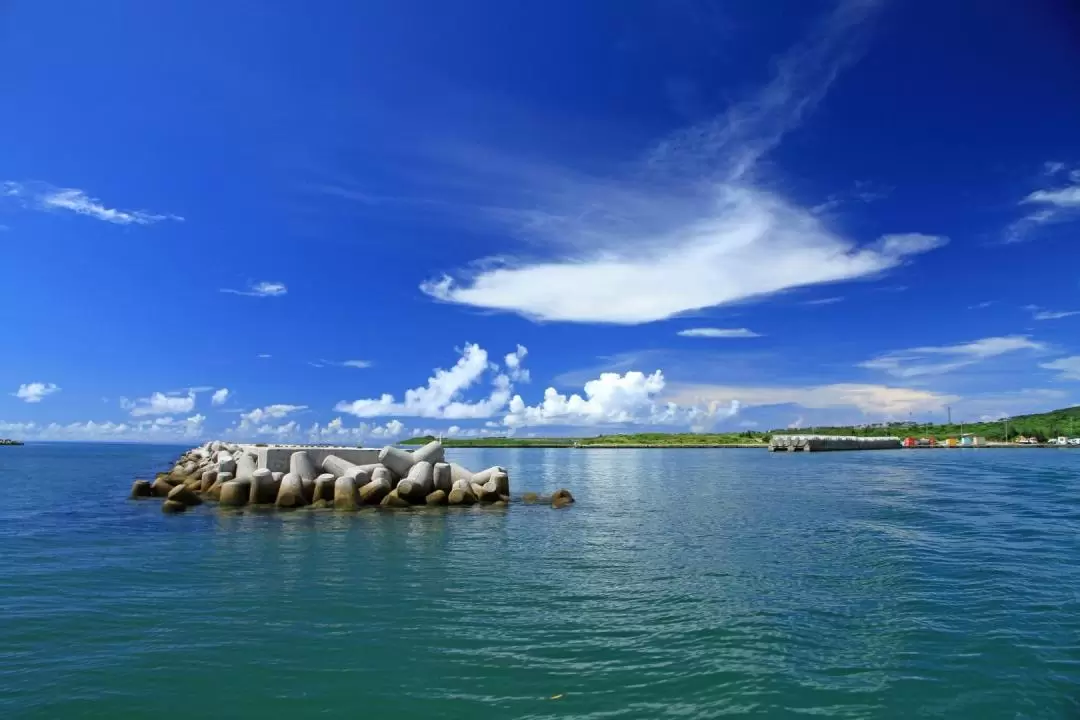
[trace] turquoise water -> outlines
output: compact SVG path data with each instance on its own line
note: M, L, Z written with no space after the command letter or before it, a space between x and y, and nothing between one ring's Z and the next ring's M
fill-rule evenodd
M451 450L452 459L477 468L497 463L510 467L516 492L570 487L580 501L569 511L523 506L436 513L221 515L208 506L185 516L164 516L155 501L127 502L131 479L164 468L179 447L34 444L0 450L0 718L144 717L585 718L710 718L722 716L861 718L1070 718L1080 713L1080 452L1065 450L965 450L772 455L758 450Z

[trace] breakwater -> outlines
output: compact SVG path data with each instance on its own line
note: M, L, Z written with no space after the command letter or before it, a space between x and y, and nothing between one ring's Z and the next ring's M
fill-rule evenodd
M798 451L811 452L886 449L898 449L903 446L899 437L867 437L800 434L802 435L773 435L769 444L769 451L774 452L783 451L794 452Z
M213 441L182 453L170 471L158 473L155 480L135 479L130 494L131 499L163 498L162 512L180 513L209 501L230 509L258 505L288 510L309 507L354 511L363 506L406 508L420 505L435 506L508 505L512 500L509 472L499 465L475 472L456 463L447 463L441 442L435 440L411 452L390 445L381 449L274 445L242 445ZM545 503L560 509L575 502L569 490L560 489L548 497L526 492L517 499L527 504Z

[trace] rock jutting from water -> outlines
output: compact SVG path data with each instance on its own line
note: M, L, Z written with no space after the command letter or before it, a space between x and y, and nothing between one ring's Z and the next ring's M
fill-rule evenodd
M250 506L287 510L303 508L355 511L364 507L393 509L423 506L504 506L511 502L510 476L506 468L495 466L475 472L456 463L447 463L442 443L434 440L411 452L391 445L380 450L363 448L269 445L249 445L212 441L183 453L169 470L158 474L153 481L135 480L129 497L133 499L162 499L164 513L181 513L207 501L234 510ZM521 496L526 504L550 503L553 508L566 507L574 501L568 490L560 489L547 499L530 492Z

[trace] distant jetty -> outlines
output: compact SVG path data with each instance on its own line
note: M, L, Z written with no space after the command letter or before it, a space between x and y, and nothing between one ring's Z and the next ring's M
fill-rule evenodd
M213 441L183 453L170 471L159 473L153 481L137 479L130 490L132 499L162 498L164 513L179 513L208 501L226 508L257 506L287 510L306 508L355 511L366 505L396 510L418 506L461 506L484 505L503 508L512 502L509 472L500 465L474 472L456 463L446 463L442 443L434 440L411 452L390 445L381 449L285 445L242 445ZM575 502L569 490L562 489L545 498L535 493L524 493L515 500L527 504L548 503L554 508L563 508Z
M0 446L20 446L24 444L22 441L11 439L4 439L0 438Z
M899 437L872 437L850 436L815 435L801 434L803 435L773 435L770 440L769 447L770 452L784 451L793 452L801 451L808 452L889 449L899 449L903 446Z

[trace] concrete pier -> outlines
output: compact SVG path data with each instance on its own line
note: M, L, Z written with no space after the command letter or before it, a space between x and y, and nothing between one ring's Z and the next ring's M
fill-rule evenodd
M902 445L899 437L866 437L802 434L794 435L773 435L770 441L769 448L770 452L786 451L791 452L811 452L857 450L892 449L900 449Z

